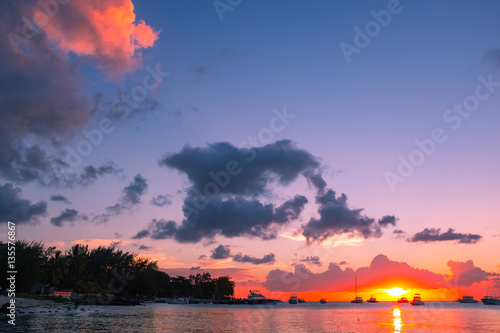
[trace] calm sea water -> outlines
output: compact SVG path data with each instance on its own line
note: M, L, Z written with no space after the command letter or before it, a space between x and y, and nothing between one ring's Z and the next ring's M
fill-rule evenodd
M111 306L107 307L82 306L77 309L53 308L29 309L23 314L18 314L15 328L8 326L3 318L0 328L1 332L399 332L500 332L500 306L486 306L482 304L462 304L454 302L426 302L425 306L414 307L409 304L397 304L390 302L355 304L340 302L331 302L324 304L310 302L306 304L294 305L287 304L253 306L247 305L185 305L149 304L144 306L126 307Z

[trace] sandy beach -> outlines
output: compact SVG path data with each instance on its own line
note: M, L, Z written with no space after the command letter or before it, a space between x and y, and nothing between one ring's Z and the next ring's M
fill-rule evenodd
M24 298L20 298L16 297L15 300L16 309L37 308L47 308L56 306L60 307L61 306L65 307L65 303L57 303L53 301L47 300L40 300ZM6 303L9 303L11 298L1 295L0 298L0 306Z

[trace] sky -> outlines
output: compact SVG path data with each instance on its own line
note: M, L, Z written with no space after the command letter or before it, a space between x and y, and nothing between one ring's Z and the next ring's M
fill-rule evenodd
M210 272L212 276L229 275L237 282L236 296L245 297L249 289L260 289L266 296L284 299L293 294L309 299L352 300L356 276L360 296L391 300L418 292L427 300L453 300L464 294L480 298L488 293L500 293L499 155L496 147L500 140L500 45L497 1L316 1L269 1L226 0L204 1L58 1L47 2L2 0L0 4L0 115L0 234L5 242L8 221L16 223L16 237L68 250L74 243L110 246L158 261L159 267L172 276Z

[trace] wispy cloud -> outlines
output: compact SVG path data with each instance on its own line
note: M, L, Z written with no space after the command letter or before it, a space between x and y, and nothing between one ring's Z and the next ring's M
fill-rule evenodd
M92 220L93 222L104 223L108 221L110 217L119 215L125 210L129 210L141 203L141 198L147 190L148 186L146 179L139 174L137 174L134 178L132 182L122 190L122 196L119 201L119 202L114 205L107 207L105 213L94 216Z
M158 207L162 207L167 206L172 204L171 195L168 195L160 194L151 199L150 204Z
M56 226L60 227L63 226L64 221L65 222L69 222L74 223L75 221L82 220L86 221L88 219L87 215L83 214L79 214L78 210L72 209L65 209L65 210L61 212L58 216L54 217L51 218L50 222Z
M255 265L266 264L273 264L275 261L275 257L274 253L270 253L266 255L265 255L261 258L254 257L249 255L243 255L241 252L233 256L233 261L239 262L242 263L250 263Z
M59 202L63 202L68 204L72 204L71 203L64 195L58 194L54 194L56 195L51 195L50 198L51 201Z
M468 234L461 233L457 233L454 229L450 228L445 232L442 233L440 228L426 228L422 231L417 233L407 240L410 242L430 242L453 241L457 241L457 243L466 244L474 244L483 238L481 235L468 233Z

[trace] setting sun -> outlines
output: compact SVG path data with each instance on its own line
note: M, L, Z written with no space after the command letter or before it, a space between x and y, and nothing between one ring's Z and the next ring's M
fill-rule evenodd
M398 287L395 287L391 289L382 289L390 296L395 297L399 297L406 293L403 289Z

